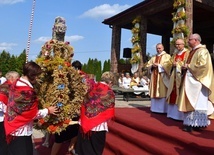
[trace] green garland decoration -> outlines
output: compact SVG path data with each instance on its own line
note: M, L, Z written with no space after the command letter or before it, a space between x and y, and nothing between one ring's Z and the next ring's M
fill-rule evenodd
M133 45L132 49L131 50L132 54L132 58L130 59L130 63L133 64L139 63L140 61L140 54L141 50L140 43L140 23L141 19L139 15L138 17L137 17L132 21L133 27L131 31L132 33L132 37L131 41Z
M185 7L186 0L174 0L173 7L174 9L178 9L180 7Z
M186 17L185 9L186 1L184 0L174 0L173 7L176 11L177 12L172 13L173 16L172 21L173 21L175 26L174 27L172 31L171 32L173 35L173 39L170 43L174 45L176 40L180 38L184 39L186 44L186 41L187 43L186 39L189 34L189 29L186 25L185 22L186 24L187 15ZM179 34L183 34L183 37L181 37L182 35L179 37L174 37Z

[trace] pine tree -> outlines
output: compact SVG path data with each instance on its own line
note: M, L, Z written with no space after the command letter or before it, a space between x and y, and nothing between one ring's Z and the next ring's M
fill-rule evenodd
M1 61L0 66L0 70L1 70L3 75L5 75L8 71L9 69L10 71L9 67L8 62L10 58L10 53L9 53L4 50L3 50L1 54L0 55L0 63Z

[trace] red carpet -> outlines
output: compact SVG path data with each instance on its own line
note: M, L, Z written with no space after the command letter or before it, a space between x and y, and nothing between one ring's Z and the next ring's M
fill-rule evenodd
M116 117L114 121L109 124L109 133L107 133L107 137L106 146L103 155L155 155L200 155L204 154L209 155L214 155L214 120L212 120L211 125L200 132L194 131L190 133L184 132L182 130L182 123L165 117L167 116L163 114L150 113L149 108L116 108ZM42 146L41 147L42 139L35 139L35 145L39 155L50 155L50 148L48 149ZM59 155L66 155L68 143L65 143Z
M50 142L51 146L49 148L42 146L42 144L44 141L44 139L36 139L32 140L34 141L35 148L37 152L37 154L35 155L50 155L51 153L51 148L54 142L54 140L55 139L51 138L51 144ZM60 154L58 155L69 155L68 151L67 150L69 149L67 149L70 143L69 141L64 143L63 143L62 147L60 151Z

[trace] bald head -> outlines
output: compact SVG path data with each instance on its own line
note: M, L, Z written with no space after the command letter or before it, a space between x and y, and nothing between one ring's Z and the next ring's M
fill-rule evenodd
M177 38L176 43L182 44L185 44L184 40L182 39L178 39Z
M182 51L184 49L185 43L183 39L177 39L175 43L175 46L178 51Z
M195 34L190 35L190 37L195 39L199 41L200 43L202 41L201 36L199 34L195 33Z
M192 48L193 48L200 44L201 42L201 36L199 34L195 33L195 34L190 35L188 42L189 46Z

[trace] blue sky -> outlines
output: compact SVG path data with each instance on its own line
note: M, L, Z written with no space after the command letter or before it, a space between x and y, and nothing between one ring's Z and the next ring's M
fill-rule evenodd
M29 60L35 60L40 51L43 44L52 38L52 28L56 17L60 16L65 18L67 27L65 41L69 41L74 50L74 60L79 60L83 63L87 62L89 58L96 58L102 61L110 59L111 43L111 36L112 32L108 25L103 24L102 21L128 8L141 2L143 0L36 0L36 5L34 15L29 56ZM0 34L0 51L5 50L14 55L19 55L23 50L27 48L28 34L32 9L33 0L0 0L0 17L1 21ZM121 58L122 58L123 48L132 47L130 39L132 35L130 30L122 30L121 51ZM160 37L148 34L147 45L147 52L154 54L155 53L155 45L160 41Z

